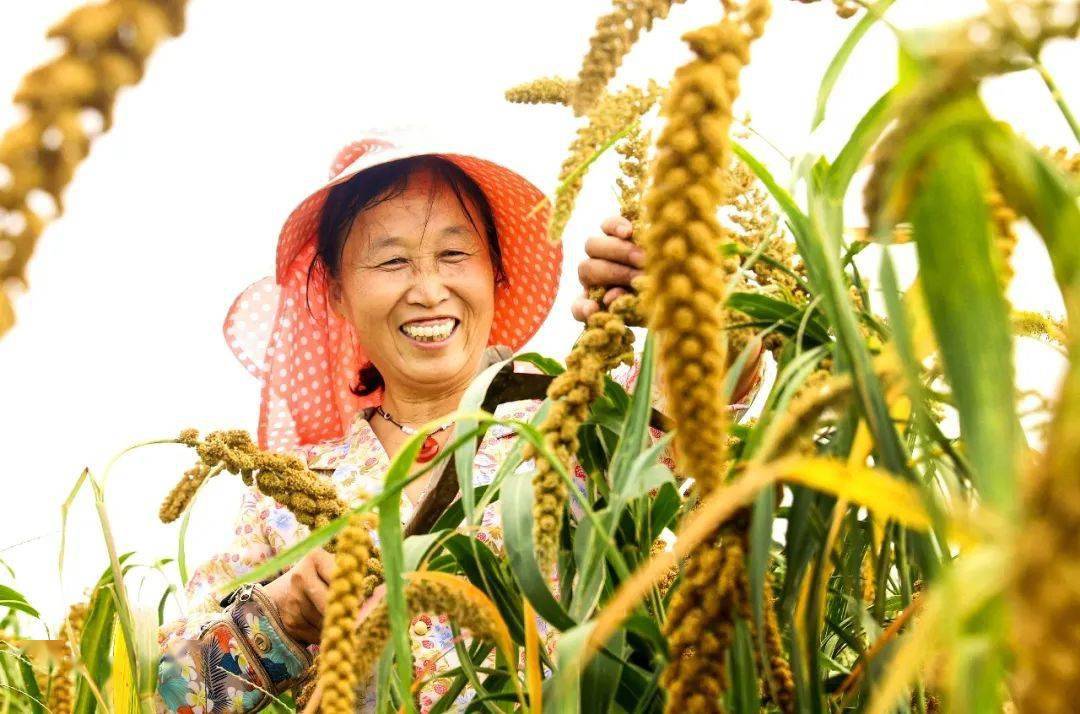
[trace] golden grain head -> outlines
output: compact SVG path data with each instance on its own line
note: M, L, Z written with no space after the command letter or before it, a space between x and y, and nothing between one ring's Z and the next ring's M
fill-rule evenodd
M506 100L513 103L530 104L568 104L571 95L574 90L575 82L564 78L551 76L552 77L543 77L511 87L505 93Z
M38 215L27 198L36 190L50 195L57 215L63 211L62 195L87 153L97 128L80 120L89 111L100 117L107 129L118 90L139 80L147 58L159 41L182 31L186 0L159 2L152 0L114 0L77 9L50 31L49 36L58 40L63 48L57 57L26 74L15 93L15 101L26 109L26 116L0 139L0 163L10 175L0 192L0 208L9 216L23 216L22 230L9 231L6 240L13 248L0 259L0 337L15 321L7 290L10 283L26 284L24 271L46 222L55 215Z
M1052 429L1046 454L1033 463L1022 483L1025 501L1025 526L1017 532L1012 582L1013 626L1017 670L1012 689L1018 710L1060 713L1072 711L1080 693L1080 627L1072 626L1073 614L1080 605L1080 556L1075 546L1075 535L1080 527L1080 491L1077 487L1075 472L1054 467L1061 449L1055 449L1062 432Z
M723 459L723 434L722 371L725 349L720 321L725 267L718 249L725 235L715 215L724 193L724 184L717 178L731 156L727 130L731 120L731 95L720 97L706 87L739 71L746 59L746 50L759 24L760 11L747 9L751 35L744 34L744 18L729 17L717 24L684 35L698 57L678 70L661 112L669 119L658 141L657 159L645 202L646 226L641 241L646 253L647 288L642 296L650 327L660 333L661 368L672 391L679 393L679 399L667 399L678 427L676 448L683 458L683 468L707 491L717 484Z
M498 644L507 644L501 641L502 626L497 620L498 614L449 583L421 575L406 583L405 594L408 616L414 617L423 613L442 614L459 627L469 631L473 636L490 640ZM389 609L386 602L382 601L368 613L358 629L357 636L359 644L354 670L359 677L366 677L373 669L391 635Z
M356 704L356 689L358 684L357 659L361 644L355 625L359 606L372 594L376 582L371 577L370 563L374 549L371 532L377 525L377 518L370 513L352 515L338 538L334 575L330 585L320 645L318 681L322 689L321 711L330 713L353 714Z
M197 491L211 473L211 468L201 461L185 473L174 488L166 497L159 510L159 517L162 523L170 523L176 520L187 508Z
M668 641L671 658L661 677L661 683L667 692L666 712L697 711L723 713L721 698L728 687L725 657L733 636L734 618L742 605L739 599L739 584L744 567L743 549L736 538L718 545L707 540L689 556L668 610L664 633Z
M578 116L586 114L596 106L625 56L636 42L641 33L650 29L656 20L666 18L672 6L685 0L617 0L611 12L597 19L595 32L589 42L590 48L583 61L576 87L571 97L573 110Z
M619 298L619 314L602 310L589 315L586 328L568 357L566 370L555 378L549 386L547 396L554 403L539 428L546 444L560 463L562 470L568 472L579 445L578 430L588 416L590 405L603 393L605 373L619 364L633 360L633 335L621 315L635 316L637 296L626 295ZM538 559L545 572L550 572L555 564L568 489L563 476L547 457L530 444L525 447L525 459L534 459L535 469L532 481L534 490L533 523L534 545Z
M651 79L645 88L630 86L616 93L606 94L588 114L586 123L578 130L561 167L549 229L549 240L559 241L573 211L577 197L583 185L583 177L589 166L603 148L618 137L620 133L629 130L656 102L664 91Z

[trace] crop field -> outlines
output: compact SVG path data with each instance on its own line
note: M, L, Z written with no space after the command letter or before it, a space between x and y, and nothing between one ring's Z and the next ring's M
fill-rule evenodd
M1080 703L1080 484L1080 343L1072 327L1080 306L1080 125L1041 58L1047 44L1079 41L1080 1L992 0L978 17L913 32L892 27L888 11L903 0L721 0L712 22L681 36L688 59L674 74L628 84L614 81L639 38L666 21L677 0L616 0L597 23L576 77L545 76L505 89L521 112L563 111L579 120L551 191L550 240L560 241L593 165L609 151L620 170L611 209L630 221L646 267L632 288L598 310L560 352L517 355L547 377L532 421L497 418L493 407L538 383L504 368L484 371L458 406L453 444L417 469L424 433L413 436L392 461L381 493L352 504L296 457L261 450L244 430L185 431L127 447L101 470L84 470L61 509L78 496L93 498L109 556L96 585L61 623L45 623L52 639L31 638L40 615L16 577L0 579L0 714L151 712L163 681L158 632L191 575L183 540L201 488L209 479L237 479L289 508L310 532L246 574L229 589L270 577L322 546L337 560L316 663L296 688L275 696L266 711L354 712L357 683L375 677L378 711L448 711L464 688L475 692L469 711L746 713L919 712L1065 714ZM116 93L141 81L143 64L162 41L183 42L185 0L110 0L78 9L52 31L67 50L27 75L15 99L27 112L0 140L0 280L20 280L49 221L32 209L43 193L57 205L92 146L88 112L109 132ZM838 154L801 153L782 162L737 108L743 81L779 3L803 13L833 13L848 29L817 90L814 127L825 121L834 87L871 27L896 33L899 55L894 86L866 107ZM115 461L164 445L187 447L190 467L161 498L160 520L178 524L178 550L153 563L116 547L106 486ZM401 522L403 488L437 468L468 475L484 433L497 426L517 433L514 449L488 485L460 478L460 493L421 522ZM1033 73L1047 87L1041 112L1058 114L1075 135L1070 147L1045 146L996 117L981 94L985 83L1013 73ZM1020 230L1039 237L1066 311L1056 316L1015 308L1008 291L1030 277L1012 267ZM416 694L430 675L414 665L409 630L422 613L448 618L458 665L439 674L442 699L422 708ZM1033 399L1020 388L1015 345L1035 339L1068 361L1054 397ZM742 373L760 357L771 375L754 388L751 412L727 408ZM495 548L475 536L486 508L500 508L503 542ZM637 354L642 368L629 392L607 375ZM150 597L131 580L149 568L170 584ZM0 340L19 316L0 290ZM180 705L187 714L232 710L205 698ZM379 586L386 595L355 627L359 607ZM852 198L862 206L865 223L849 226ZM863 252L879 255L872 273L859 268Z

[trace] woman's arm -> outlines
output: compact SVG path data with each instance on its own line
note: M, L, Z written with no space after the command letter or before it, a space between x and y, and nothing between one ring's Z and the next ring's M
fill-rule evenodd
M197 567L186 587L193 609L189 615L166 625L158 631L161 656L159 660L156 710L161 713L190 714L201 711L253 712L268 703L271 697L293 686L310 666L311 656L301 645L288 636L275 606L261 586L247 586L231 596L223 590L228 583L265 561L274 554L263 526L266 514L274 509L273 502L250 490L244 495L236 525L236 535L230 547Z

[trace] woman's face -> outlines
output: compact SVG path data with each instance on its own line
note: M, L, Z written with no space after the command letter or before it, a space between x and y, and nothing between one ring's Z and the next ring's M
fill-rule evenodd
M436 394L469 382L473 378L489 338L494 310L494 274L487 237L476 232L484 230L479 210L465 194L461 195L473 219L469 220L450 186L427 168L410 175L404 193L359 212L352 225L343 248L339 281L331 295L334 310L353 325L364 349L391 389L397 384L429 389Z

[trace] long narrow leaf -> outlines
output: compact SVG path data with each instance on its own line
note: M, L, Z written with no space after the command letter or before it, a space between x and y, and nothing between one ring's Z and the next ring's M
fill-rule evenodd
M994 248L986 197L989 189L985 164L970 141L955 141L940 145L927 161L922 187L912 206L913 225L920 258L922 286L927 298L927 305L959 412L961 427L981 493L988 503L1004 514L1014 509L1019 436L1014 403L1012 349L1008 312L991 252Z

